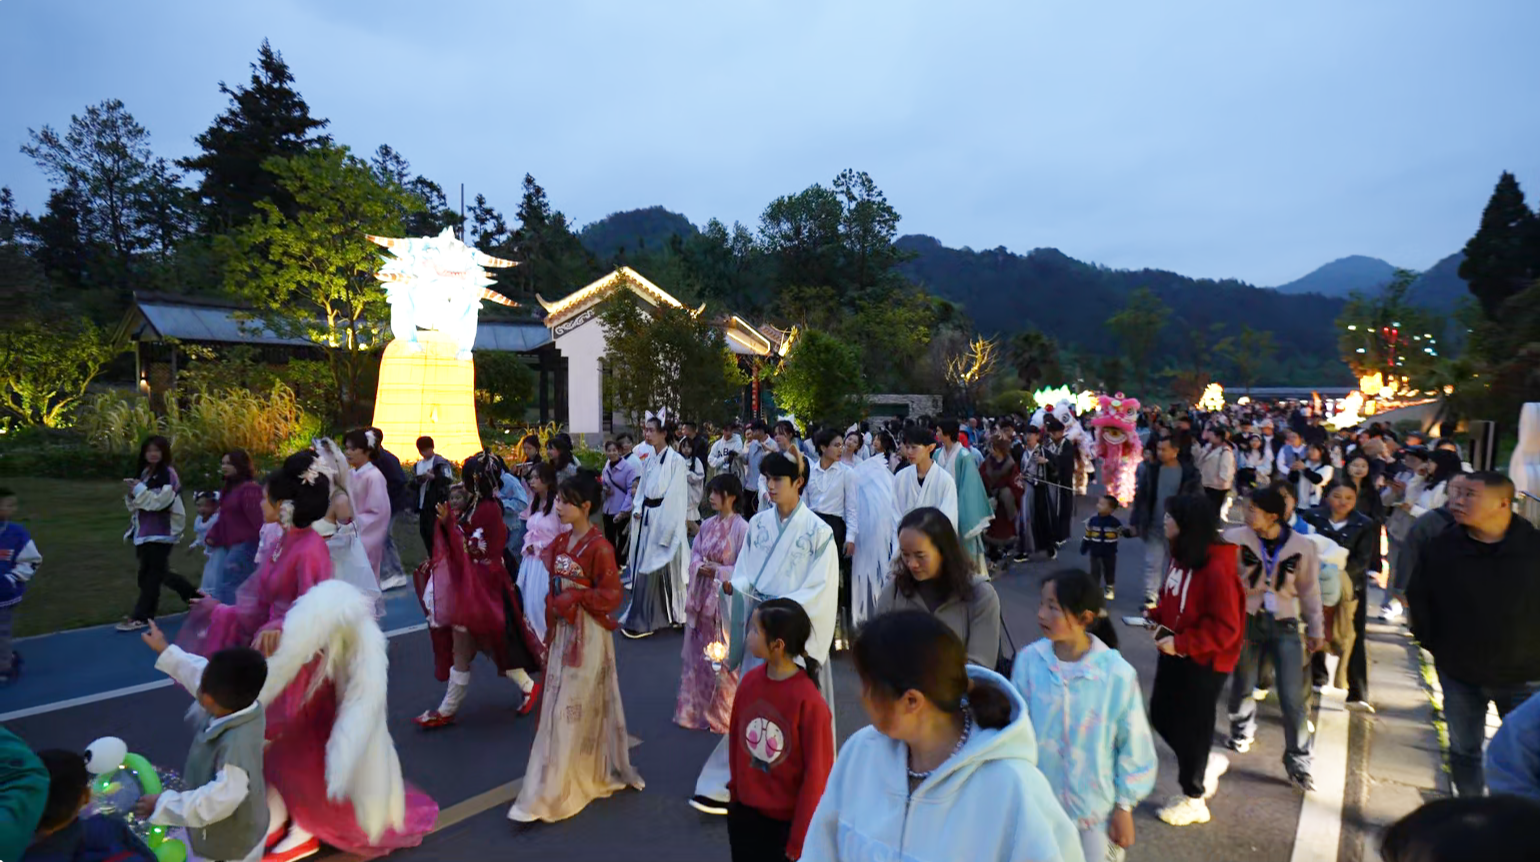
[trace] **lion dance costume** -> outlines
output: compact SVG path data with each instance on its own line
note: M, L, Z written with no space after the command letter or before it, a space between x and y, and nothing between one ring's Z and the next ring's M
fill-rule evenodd
M1137 468L1143 454L1143 446L1134 428L1140 405L1136 399L1128 398L1120 392L1114 396L1100 395L1098 401L1098 410L1090 423L1096 434L1095 454L1101 465L1101 476L1107 490L1124 507L1131 505L1135 495Z

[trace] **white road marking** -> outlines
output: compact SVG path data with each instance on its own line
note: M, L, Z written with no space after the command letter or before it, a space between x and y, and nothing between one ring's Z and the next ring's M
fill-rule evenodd
M161 679L146 683L110 690L22 709L0 714L0 723L134 695L174 685L171 679ZM387 639L426 630L428 626L425 622L395 629L385 632Z
M1322 694L1316 722L1312 771L1316 789L1306 794L1302 805L1290 862L1330 862L1337 859L1341 837L1348 761L1348 733L1351 715L1345 706L1346 691L1328 689Z

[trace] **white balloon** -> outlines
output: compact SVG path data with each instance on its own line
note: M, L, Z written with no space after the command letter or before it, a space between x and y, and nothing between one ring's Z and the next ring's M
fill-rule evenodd
M103 737L91 743L86 750L88 772L94 775L102 775L112 772L121 766L128 752L127 745L122 739L115 737Z

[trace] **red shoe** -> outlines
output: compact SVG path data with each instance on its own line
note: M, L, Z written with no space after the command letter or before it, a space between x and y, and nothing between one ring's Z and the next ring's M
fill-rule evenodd
M318 838L312 837L311 839L283 853L269 853L264 856L263 862L294 862L317 854L320 849L320 843Z
M265 850L269 851L279 843L288 834L286 825L276 830L265 838Z
M440 713L436 710L431 710L413 719L414 723L422 729L429 730L445 727L455 723L455 718L453 714L445 715Z
M520 716L526 716L532 711L539 698L542 689L542 685L540 681L536 681L530 691L524 694L524 699L517 713Z

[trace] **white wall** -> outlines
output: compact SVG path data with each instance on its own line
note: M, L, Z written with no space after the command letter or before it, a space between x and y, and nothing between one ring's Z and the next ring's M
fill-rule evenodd
M603 397L601 361L607 350L601 322L595 317L575 329L557 337L554 344L567 362L568 390L568 417L569 433L576 435L603 435L602 412Z

